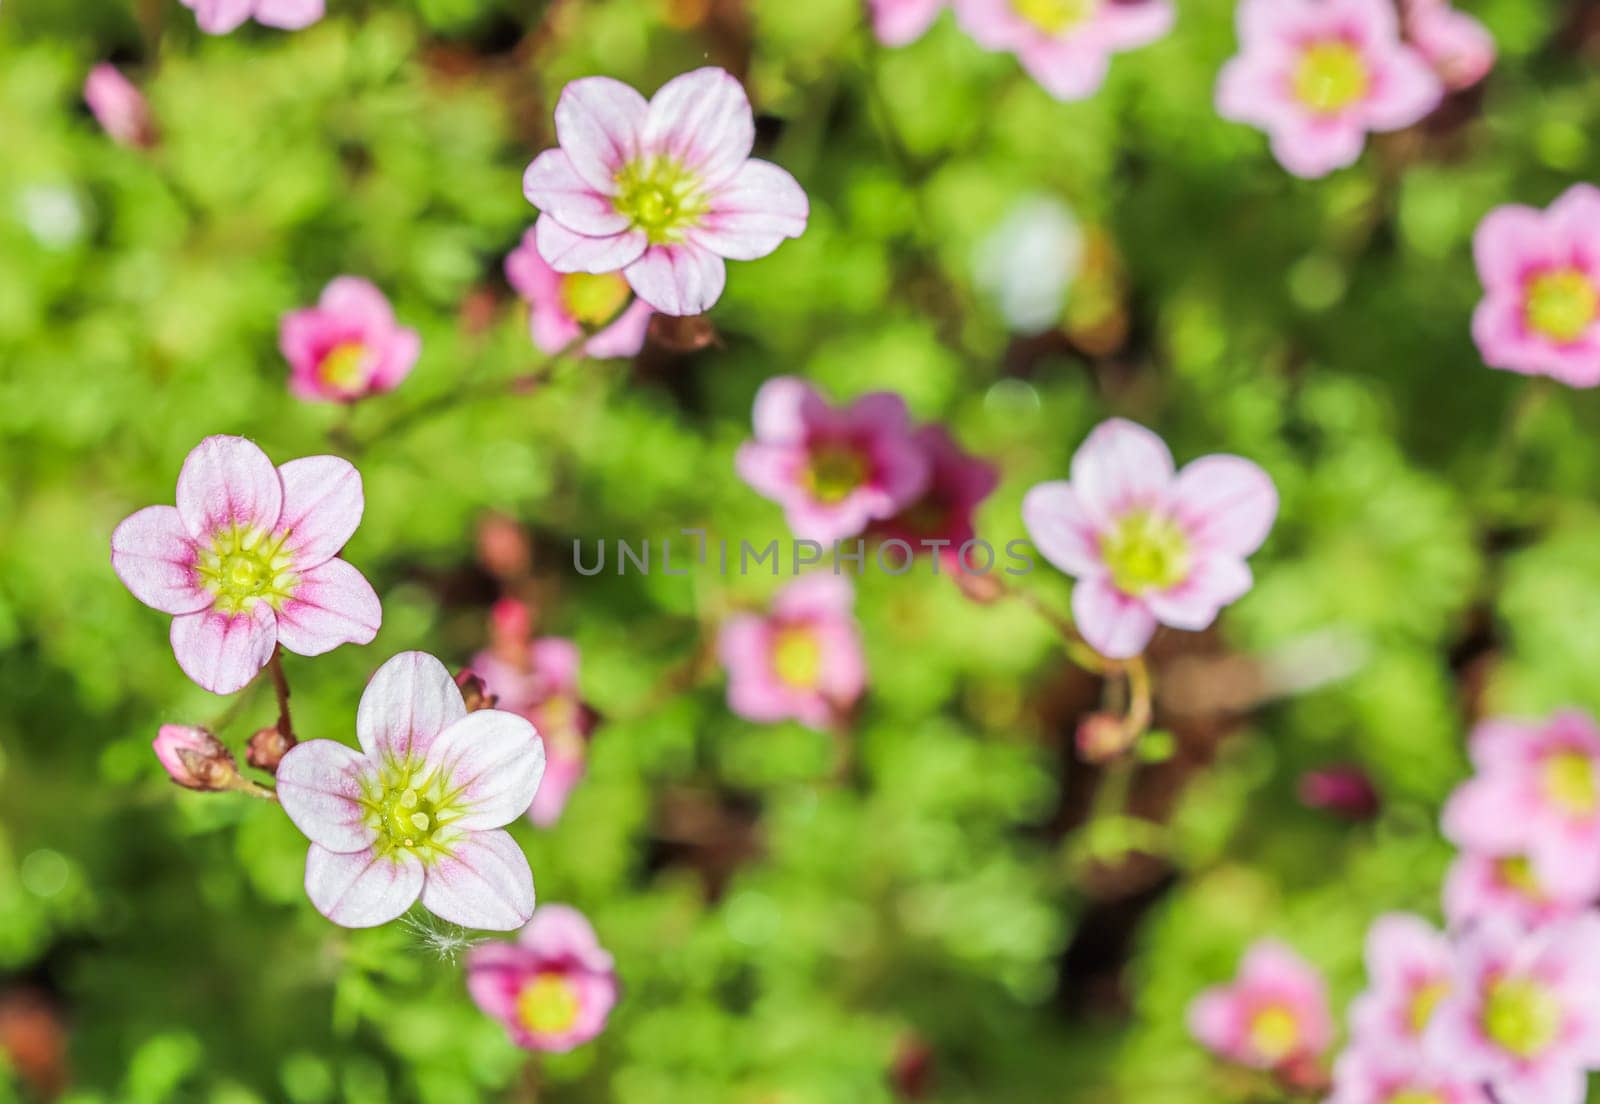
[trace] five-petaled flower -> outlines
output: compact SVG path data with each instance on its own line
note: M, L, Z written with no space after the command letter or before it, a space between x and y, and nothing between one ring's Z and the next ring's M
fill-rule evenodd
M1168 0L954 0L957 19L972 39L987 50L1014 52L1025 70L1050 94L1060 100L1080 100L1093 94L1104 83L1112 55L1148 45L1169 33L1175 21L1175 6Z
M1291 949L1274 941L1263 941L1250 948L1233 983L1204 991L1191 1003L1188 1016L1191 1034L1208 1049L1229 1061L1259 1069L1279 1069L1301 1059L1318 1057L1328 1046L1334 1031L1328 1008L1325 985L1320 975Z
M1403 912L1382 916L1370 927L1365 948L1369 988L1350 1005L1352 1042L1368 1046L1405 1045L1420 1049L1425 1033L1439 1005L1451 992L1454 963L1450 941L1420 918Z
M1333 1074L1333 1092L1325 1104L1496 1104L1482 1084L1452 1067L1449 1062L1437 1060L1419 1048L1363 1045L1352 1045L1335 1064Z
M224 34L232 31L251 18L266 26L288 30L301 29L320 20L325 15L325 0L179 0L183 5L195 11L197 25L204 33Z
M1393 0L1241 0L1237 13L1241 52L1224 66L1217 85L1216 106L1222 117L1266 129L1276 158L1288 171L1303 177L1319 177L1358 160L1369 131L1392 131L1412 125L1432 111L1443 96L1443 85L1421 54L1402 42Z
M314 906L330 920L347 927L370 927L393 920L417 901L443 919L468 927L508 931L526 923L534 908L533 876L524 854L503 826L521 816L532 800L544 770L544 749L534 726L522 716L491 708L468 713L457 685L440 660L418 651L395 655L378 670L362 696L355 723L360 750L324 738L301 743L285 754L276 774L278 796L287 815L311 841L306 864L306 891Z
M244 437L214 436L203 440L187 457L177 480L176 506L148 506L125 519L111 534L112 567L136 598L152 608L174 615L169 638L179 665L190 678L213 693L229 694L245 686L269 662L276 644L303 656L320 655L344 643L368 643L382 622L380 601L362 574L337 555L360 523L364 502L360 475L349 462L334 456L304 457L275 468L263 451Z
M852 612L854 596L850 582L838 576L822 573L802 577L779 591L766 615L740 614L729 618L719 633L718 652L728 675L729 709L750 720L767 724L792 718L820 731L831 727L858 699L865 685L865 668L858 627Z
M589 922L577 909L557 903L539 906L514 944L495 942L480 944L471 951L466 964L468 990L481 1010L503 1023L517 1046L540 1051L567 1051L595 1037L603 1028L619 992L611 954L602 949Z
M1211 625L1221 608L1244 596L1254 581L1244 559L1263 543L1276 517L1278 499L1272 480L1255 464L1236 456L1214 455L1198 458L1176 474L1168 447L1153 432L1120 418L1098 425L1072 459L1070 482L1049 482L1033 487L1021 505L1024 524L1041 554L1059 569L1078 578L1071 601L1078 628L1092 648L1111 658L1128 658L1142 652L1159 624L1197 631Z
M375 286L363 278L344 276L332 280L322 293L317 306L285 314L280 329L280 350L292 369L288 387L299 398L314 401L350 402L364 397L393 390L411 373L420 352L420 338L416 331L397 325L390 303Z
M1554 887L1543 883L1529 858L1524 854L1512 853L1496 855L1468 850L1459 854L1447 872L1442 896L1445 915L1452 928L1460 928L1490 917L1505 919L1532 928L1576 915L1600 895L1600 885L1588 888Z
M809 213L807 197L790 173L768 162L749 158L755 135L752 110L741 84L724 70L707 67L673 78L648 102L630 86L606 77L581 78L566 85L554 111L559 148L544 151L529 165L524 178L524 195L542 212L535 227L537 249L557 272L600 274L620 271L639 298L666 315L694 315L711 308L726 284L724 259L748 260L763 257L804 231Z
M1474 247L1477 269L1486 292L1473 317L1473 335L1483 359L1492 367L1533 375L1547 375L1573 387L1592 387L1600 383L1600 189L1581 183L1570 188L1544 212L1521 205L1499 206L1476 229Z
M535 230L530 229L504 262L508 282L529 307L530 331L534 345L547 354L559 353L589 332L581 348L585 355L598 358L632 357L643 348L653 310L647 302L635 297L625 278L618 272L592 274L583 272L561 273L552 268L537 251Z

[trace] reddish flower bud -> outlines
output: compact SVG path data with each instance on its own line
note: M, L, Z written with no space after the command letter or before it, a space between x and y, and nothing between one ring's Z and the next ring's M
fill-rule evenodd
M532 568L532 552L528 537L521 525L511 518L501 514L490 514L479 522L477 530L477 548L479 561L490 574L499 579L517 579L525 577Z
M198 727L177 725L163 725L153 743L153 748L162 765L174 782L186 788L203 791L220 791L232 788L239 779L236 761L231 752L207 730Z
M1305 773L1300 779L1298 789L1300 801L1308 807L1323 810L1353 821L1365 821L1377 815L1381 804L1381 798L1366 773L1357 766L1335 766Z
M679 353L695 352L714 344L720 344L720 339L714 326L707 317L700 315L685 317L658 313L651 316L647 333L650 340L655 344L672 352Z
M912 1101L929 1099L933 1096L934 1073L934 1054L932 1048L920 1037L913 1033L899 1039L890 1072L890 1082L897 1098Z
M260 729L253 734L247 745L246 759L251 766L274 774L279 763L287 752L299 742L291 735L286 735L275 725Z
M1095 713L1087 716L1080 722L1076 734L1076 744L1079 756L1086 762L1094 764L1108 763L1122 756L1132 748L1136 738L1123 717L1108 713Z
M491 636L493 649L499 654L519 653L525 650L531 636L533 620L532 614L525 602L512 598L503 598L496 601L491 610Z
M469 669L463 669L455 676L455 682L460 689L468 712L495 708L498 701L497 696L489 693L482 678Z
M950 572L950 576L965 596L970 600L981 605L993 604L1006 597L1007 591L1006 582L996 574L978 574L960 569L958 564L957 569Z

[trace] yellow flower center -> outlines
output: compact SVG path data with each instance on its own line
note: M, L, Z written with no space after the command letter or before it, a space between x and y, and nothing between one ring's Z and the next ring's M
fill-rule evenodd
M1425 1030L1438 1006L1450 992L1449 982L1440 980L1424 985L1414 995L1410 1005L1408 1016L1408 1025L1412 1033L1420 1036Z
M1530 979L1512 978L1494 982L1489 990L1483 1013L1483 1030L1490 1039L1509 1052L1524 1059L1532 1058L1556 1039L1560 1028L1561 1014L1560 1006L1547 988Z
M1187 536L1173 520L1142 511L1126 514L1101 542L1102 558L1111 572L1113 583L1125 594L1138 595L1148 591L1165 589L1182 581L1189 574L1190 558Z
M214 596L214 609L230 616L251 611L259 601L267 601L276 610L291 596L299 578L293 571L293 556L282 547L289 536L287 532L274 536L257 527L236 524L213 534L211 546L200 553L196 566L201 586Z
M1389 1097L1385 1104L1446 1104L1444 1098L1436 1092L1411 1089L1405 1089Z
M1542 887L1534 873L1530 862L1525 856L1510 856L1496 860L1496 871L1502 883L1532 901L1538 903L1544 902L1546 898Z
M578 1017L580 1006L576 989L566 977L558 973L546 972L537 975L534 980L524 987L517 998L517 1011L522 1024L533 1034L547 1035L563 1033L571 1029Z
M575 273L562 275L559 296L562 307L570 316L581 324L592 329L603 327L618 315L631 295L630 286L619 272L601 274Z
M323 383L336 389L347 392L359 391L368 384L368 366L370 358L367 348L359 342L345 342L336 346L325 355L317 367L317 375Z
M1531 329L1556 342L1571 343L1582 337L1600 314L1600 294L1585 274L1578 270L1569 268L1545 273L1534 278L1528 283L1525 305L1527 323Z
M1057 35L1070 28L1087 20L1095 11L1097 0L1012 0L1013 9L1022 19L1049 35Z
M813 630L799 627L780 629L773 646L772 661L773 669L781 681L794 688L807 689L815 687L820 675L822 656L821 644Z
M630 162L619 171L615 179L619 191L613 201L616 211L629 218L633 228L643 232L652 244L681 242L687 231L695 226L710 208L700 177L675 160L664 157L651 157Z
M1267 1062L1276 1063L1290 1056L1300 1042L1300 1030L1297 1018L1291 1009L1278 1005L1272 1005L1257 1011L1251 1019L1248 1035L1252 1049Z
M1337 41L1314 44L1303 52L1293 77L1294 94L1303 103L1318 113L1335 113L1364 98L1370 86L1370 74L1365 61L1355 47Z
M1543 766L1543 778L1545 793L1549 800L1567 814L1575 816L1593 815L1597 807L1597 790L1594 761L1588 756L1579 752L1567 751L1551 755Z
M431 861L446 854L455 834L447 829L461 814L457 804L461 792L446 790L446 780L437 773L424 775L421 760L413 759L402 762L387 761L376 779L371 781L360 799L365 821L377 834L375 849L381 854L409 851L425 861Z
M855 449L835 447L824 447L815 454L806 475L806 482L811 493L818 501L831 504L842 501L865 482L868 474L867 460Z

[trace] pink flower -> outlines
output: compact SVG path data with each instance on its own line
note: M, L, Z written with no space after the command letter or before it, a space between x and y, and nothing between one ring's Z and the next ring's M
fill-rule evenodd
M213 693L229 694L243 687L266 665L277 645L304 656L320 655L344 643L370 643L381 622L381 604L366 578L337 555L360 523L364 502L360 475L350 463L333 455L299 458L276 468L258 446L241 437L211 436L190 452L177 479L176 506L148 506L125 519L111 535L113 569L138 600L173 617L170 638L179 665L190 678Z
M1489 366L1530 375L1547 375L1573 387L1591 387L1600 382L1600 190L1581 183L1570 188L1544 212L1520 205L1499 206L1479 224L1474 241L1477 270L1486 292L1473 318L1473 335L1481 355Z
M900 539L917 551L942 543L948 546L939 552L954 570L962 570L957 561L962 544L975 538L973 515L977 507L994 491L1000 481L996 467L963 451L943 425L927 425L917 429L912 438L927 460L928 479L924 491L896 514L872 525L872 533L887 540ZM975 552L968 567L981 574L985 564Z
M221 34L231 32L252 17L263 25L288 30L299 30L320 20L325 13L325 0L179 0L183 5L195 11L197 24L204 33Z
M1106 79L1111 55L1147 45L1165 36L1173 26L1176 11L1170 0L954 0L957 18L963 28L983 49L1014 52L1025 70L1053 97L1066 101L1083 99L1095 93Z
M1410 126L1432 111L1443 96L1443 87L1422 56L1401 42L1393 0L1241 0L1237 13L1241 52L1223 67L1216 91L1217 110L1224 118L1257 126L1269 132L1275 157L1290 172L1303 177L1319 177L1358 160L1368 131L1390 131Z
M1298 795L1301 803L1311 808L1325 810L1352 821L1363 821L1375 818L1381 807L1381 798L1366 772L1357 766L1333 766L1306 772L1299 778Z
M1450 993L1454 968L1452 950L1448 940L1419 917L1398 912L1378 918L1369 930L1365 951L1369 988L1350 1005L1352 1044L1369 1049L1421 1049L1425 1031L1439 1005Z
M1334 1064L1333 1091L1326 1104L1495 1104L1481 1085L1455 1071L1447 1061L1434 1060L1418 1049L1354 1045Z
M516 1045L539 1051L567 1051L595 1037L602 1030L619 993L611 955L601 948L589 922L578 910L561 904L540 905L514 945L496 942L478 945L469 954L466 967L469 992L481 1010L504 1024Z
M1500 918L1530 928L1544 925L1578 914L1600 894L1600 885L1589 890L1560 892L1542 883L1528 857L1519 854L1491 855L1470 852L1462 852L1452 864L1445 880L1443 898L1445 914L1452 927L1461 928L1488 918Z
M113 65L102 63L94 66L87 76L83 91L84 98L95 118L113 140L125 146L146 146L153 143L155 134L148 103L140 91Z
M356 730L361 750L324 738L300 743L285 755L276 772L278 797L291 820L311 840L306 867L306 891L314 906L327 918L345 927L371 927L398 917L416 901L445 920L468 927L508 931L524 924L535 908L532 875L525 856L503 826L522 815L536 793L544 768L544 751L534 727L523 717L492 708L468 713L459 689L440 660L421 652L405 652L387 661L371 679L357 709Z
M542 152L525 171L524 194L542 212L535 226L537 250L557 272L601 274L620 270L638 297L666 315L695 315L709 309L720 297L726 280L723 259L750 260L769 255L783 240L803 233L809 213L807 196L789 173L768 162L751 159L755 128L750 103L738 81L720 68L703 68L672 79L648 103L631 87L606 77L588 77L568 83L556 105L555 122L560 148Z
M1446 837L1464 850L1505 857L1527 855L1537 882L1561 899L1595 895L1600 881L1600 730L1586 714L1563 710L1541 725L1500 720L1481 723L1472 734L1470 752L1478 773L1454 791L1441 818Z
M583 345L584 354L595 358L632 357L642 349L653 310L648 303L636 298L621 273L557 273L536 250L534 229L527 230L519 247L506 258L505 269L510 286L530 305L530 328L534 345L549 355L567 348L587 331L593 333Z
M808 382L788 376L767 380L756 396L753 415L755 439L740 446L734 462L741 478L760 494L782 505L795 536L824 543L857 535L873 520L888 519L918 499L928 487L930 460L913 434L903 399L890 392L873 392L842 408L831 407Z
M876 37L886 46L895 47L906 45L923 35L946 5L947 0L866 0Z
M1108 658L1129 658L1144 650L1159 623L1186 630L1206 629L1221 609L1249 591L1253 579L1244 559L1261 545L1274 523L1278 502L1273 482L1259 466L1233 455L1211 455L1195 460L1174 476L1173 460L1163 440L1145 428L1121 419L1110 419L1094 429L1071 462L1071 481L1038 484L1023 498L1022 513L1025 526L1043 557L1078 580L1071 600L1078 627L1089 644Z
M865 668L858 627L852 613L853 591L847 580L829 573L804 576L778 592L766 617L747 613L731 617L722 627L718 642L719 656L728 673L729 709L748 720L767 724L793 718L817 730L828 729L861 696L865 683Z
M232 788L239 779L236 760L230 751L209 731L199 727L170 724L161 726L152 747L164 770L177 785L193 790L214 791Z
M1497 1104L1580 1104L1585 1098L1585 1069L1600 1068L1600 915L1591 912L1531 933L1505 922L1487 922L1473 926L1458 943L1452 996L1441 1005L1430 1028L1430 1042L1450 1068L1464 1078L1491 1085Z
M420 353L420 338L415 330L398 326L389 302L375 286L362 278L344 276L329 282L315 307L285 314L280 327L280 350L291 366L290 391L298 397L310 401L351 402L364 397L393 390L410 374Z
M1403 0L1402 8L1405 32L1412 45L1423 55L1448 89L1457 90L1468 88L1482 80L1493 66L1497 53L1494 39L1483 25L1473 17L1452 7L1449 0Z
M1228 1061L1260 1069L1279 1069L1301 1059L1315 1059L1329 1046L1333 1032L1324 983L1319 974L1288 947L1271 940L1256 943L1245 956L1238 976L1231 984L1206 990L1189 1006L1189 1032L1205 1047Z

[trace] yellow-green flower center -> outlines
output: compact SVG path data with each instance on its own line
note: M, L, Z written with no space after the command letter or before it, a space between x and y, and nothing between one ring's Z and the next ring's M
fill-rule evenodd
M341 391L350 392L361 390L368 382L368 365L370 357L366 346L358 342L345 342L336 346L325 355L317 367L318 376L324 384Z
M560 302L566 313L581 324L592 329L601 327L612 321L620 312L631 295L630 287L620 273L613 272L602 274L575 273L562 275L559 291Z
M1411 1089L1405 1089L1389 1097L1385 1104L1446 1104L1444 1098L1436 1092Z
M1270 1005L1256 1012L1251 1018L1248 1035L1251 1047L1261 1058L1270 1063L1276 1063L1290 1056L1299 1044L1300 1032L1298 1020L1292 1009L1279 1005Z
M1525 305L1527 323L1531 329L1556 342L1571 343L1582 337L1600 314L1600 294L1586 275L1579 270L1570 268L1545 273L1533 278L1528 284Z
M1585 816L1595 813L1597 806L1597 790L1594 761L1588 755L1574 751L1563 751L1549 756L1542 767L1544 788L1547 798L1563 812L1575 816Z
M1560 1006L1548 988L1531 979L1509 978L1494 982L1489 989L1484 1007L1482 1027L1488 1038L1512 1054L1525 1059L1532 1058L1554 1041L1559 1033L1561 1017Z
M1508 856L1496 860L1496 871L1501 882L1535 903L1543 903L1546 898L1542 887L1533 871L1531 862L1524 856Z
M845 447L822 447L814 454L806 474L807 485L813 497L821 502L830 504L842 501L864 483L868 475L867 462L858 450Z
M613 201L616 210L628 218L635 229L643 232L652 244L681 242L688 231L696 225L709 209L709 202L699 176L674 159L657 156L631 161L619 171L615 179L619 190Z
M532 1033L546 1035L563 1033L571 1029L578 1017L580 1005L576 989L566 977L558 973L546 972L538 975L522 989L517 999L517 1012L524 1026Z
M773 645L772 658L773 669L781 681L794 688L806 689L815 687L820 675L822 656L821 644L813 630L801 627L792 627L779 630Z
M459 805L460 792L447 790L447 780L436 772L426 773L421 761L413 759L403 762L387 762L376 778L369 781L361 798L364 820L376 833L375 849L382 855L406 850L429 862L446 854L456 834L449 826L463 815Z
M1012 0L1013 10L1024 20L1047 34L1057 35L1089 18L1097 7L1097 0Z
M1345 43L1335 41L1312 44L1302 54L1293 76L1293 88L1296 98L1314 111L1321 113L1335 113L1364 98L1370 86L1370 75L1366 62L1355 48Z
M251 611L259 601L266 601L276 610L292 595L299 578L293 570L293 556L283 548L288 532L273 535L258 527L236 524L213 534L211 545L200 553L196 566L201 586L214 596L214 608L229 616Z
M1449 982L1441 980L1427 984L1419 988L1413 997L1408 1012L1408 1026L1414 1035L1422 1035L1439 1005L1450 992Z
M1136 595L1173 586L1187 578L1190 567L1189 541L1183 531L1173 520L1143 511L1135 511L1124 516L1110 534L1102 538L1101 553L1117 588L1126 594Z

